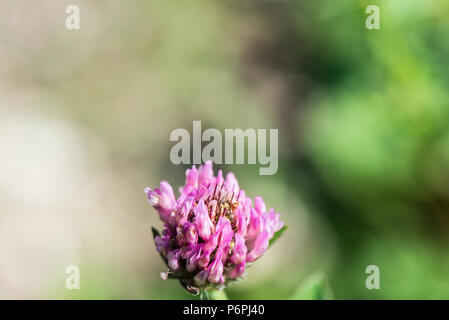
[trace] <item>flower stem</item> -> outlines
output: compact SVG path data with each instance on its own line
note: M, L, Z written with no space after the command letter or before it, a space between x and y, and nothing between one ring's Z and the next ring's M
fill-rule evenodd
M200 300L210 300L210 297L207 289L200 289Z
M215 290L211 289L210 291L209 289L209 295L211 300L228 300L228 298L224 290Z
M200 294L200 300L228 300L228 298L224 290L206 289L201 289Z

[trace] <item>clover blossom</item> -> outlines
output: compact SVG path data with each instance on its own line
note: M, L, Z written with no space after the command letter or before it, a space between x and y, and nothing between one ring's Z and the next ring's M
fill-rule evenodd
M283 223L280 219L280 214L271 209L267 211L262 197L255 197L253 202L240 188L237 180L233 173L228 173L224 180L221 169L215 177L212 167L212 162L208 161L198 169L194 166L186 171L186 185L180 188L180 194L177 200L172 188L168 182L162 181L159 188L151 189L145 188L149 203L158 211L160 218L165 225L161 235L153 228L157 250L168 265L169 270L161 275L165 280L167 277L179 279L184 286L191 292L197 292L199 288L221 288L228 282L239 278L244 274L247 263L255 261L262 256L268 247L270 239L283 228Z

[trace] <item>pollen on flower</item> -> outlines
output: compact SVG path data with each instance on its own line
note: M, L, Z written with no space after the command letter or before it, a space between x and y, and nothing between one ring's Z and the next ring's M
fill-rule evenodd
M158 235L155 239L157 249L166 260L170 268L163 278L167 278L169 272L173 278L178 278L192 287L224 286L228 281L241 277L245 270L246 263L257 260L267 250L269 241L283 226L279 213L275 213L273 209L267 211L261 197L255 197L254 203L239 186L238 182L233 173L228 173L224 180L221 169L215 177L210 161L198 168L194 166L186 172L186 185L180 188L180 195L176 199L172 188L166 181L161 182L160 188L151 189L145 188L149 203L157 210L164 225L162 236Z

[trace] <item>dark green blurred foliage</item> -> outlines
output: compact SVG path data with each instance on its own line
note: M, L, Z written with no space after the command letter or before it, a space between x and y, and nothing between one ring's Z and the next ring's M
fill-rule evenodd
M282 3L268 2L264 5L254 5L276 32L273 42L265 45L259 62L287 79L290 89L285 104L279 106L280 117L287 112L285 129L291 136L287 139L294 151L286 165L294 174L289 184L304 195L309 205L313 207L334 226L338 243L338 260L329 275L337 298L448 298L449 252L447 247L449 238L449 107L448 87L449 5L446 1L287 1ZM368 291L364 286L364 268L370 264L379 265L381 272L381 290ZM364 29L365 7L373 3L379 5L381 13L381 30Z

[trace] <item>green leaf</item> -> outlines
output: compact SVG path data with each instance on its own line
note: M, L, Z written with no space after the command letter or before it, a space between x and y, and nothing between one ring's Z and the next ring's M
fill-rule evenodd
M275 233L272 239L271 238L269 242L269 246L270 248L272 244L283 234L286 229L287 231L288 226L284 225L286 226L283 226L280 230Z
M289 300L326 300L333 299L333 294L329 285L324 275L320 273L316 273L309 276L303 280L291 296Z
M154 227L152 226L151 228L153 236L153 239L157 238L156 237L156 236L160 236L160 232Z

